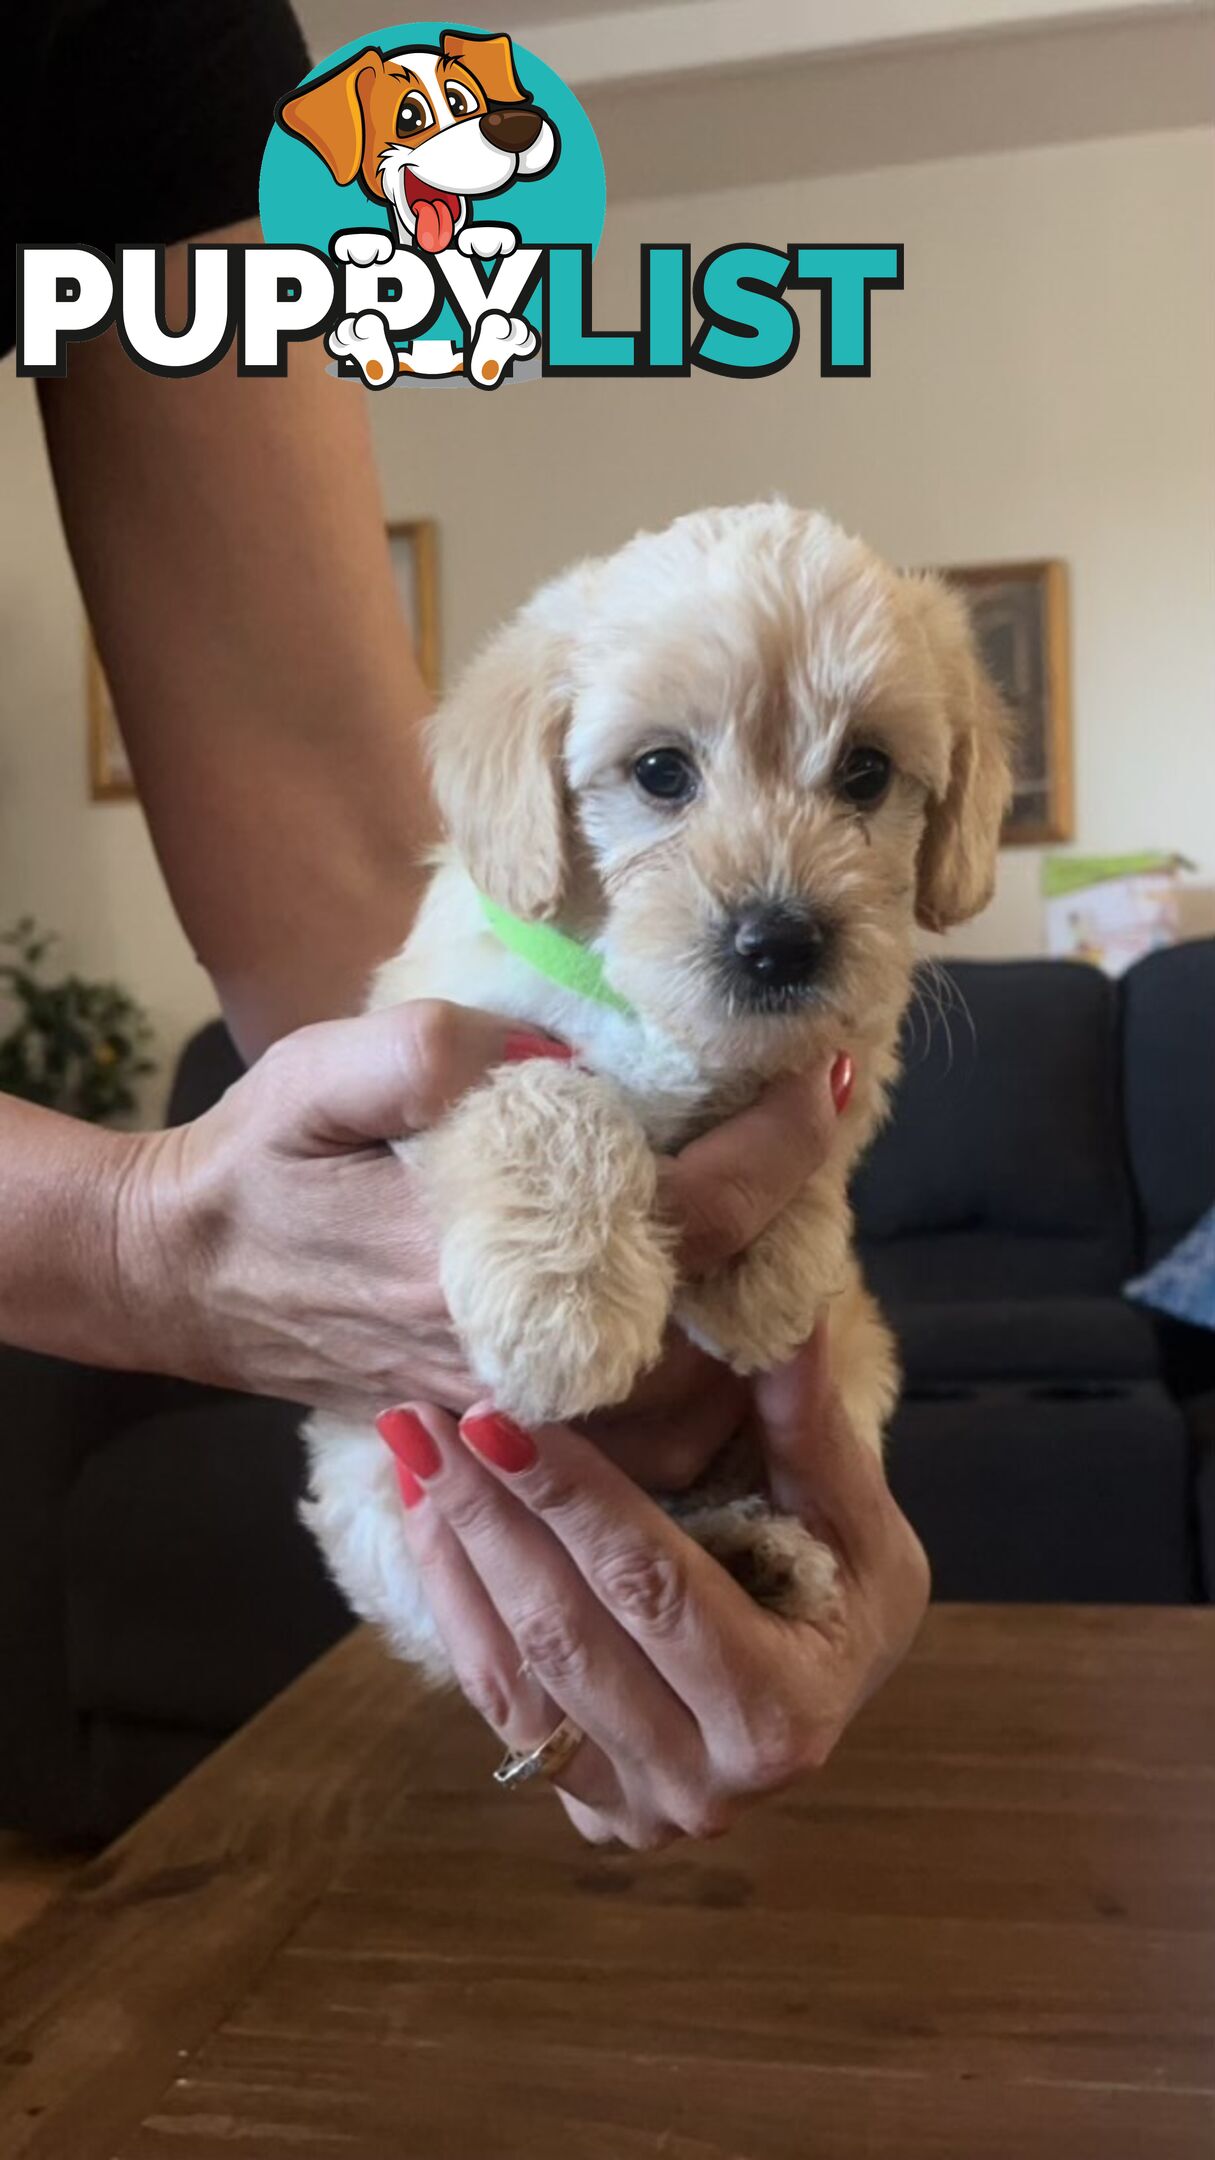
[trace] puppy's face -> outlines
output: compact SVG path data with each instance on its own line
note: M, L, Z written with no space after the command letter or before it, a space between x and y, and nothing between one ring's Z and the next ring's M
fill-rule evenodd
M1001 707L980 671L962 604L934 582L899 577L825 519L766 505L687 518L550 587L477 663L436 728L436 778L453 835L479 881L517 913L552 914L598 941L615 987L715 1070L771 1072L843 1046L889 1039L906 997L917 915L937 927L976 910L987 896L1008 784ZM489 780L499 829L488 846L476 799ZM520 769L520 716L532 746L529 786Z

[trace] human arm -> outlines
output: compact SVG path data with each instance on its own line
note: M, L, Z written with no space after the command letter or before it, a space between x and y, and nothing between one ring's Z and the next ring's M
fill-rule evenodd
M111 1133L0 1096L0 1340L96 1364L165 1372L368 1416L413 1392L465 1409L475 1398L439 1292L435 1237L415 1173L387 1149L386 1140L428 1126L503 1059L560 1053L560 1047L489 1015L424 1000L298 1031L278 1044L212 1109L190 1125L151 1135ZM812 1164L822 1143L821 1075L779 1083L762 1103L672 1165L674 1212L701 1249L726 1253L758 1231ZM696 1407L706 1379L720 1412L726 1377L711 1369L661 1378L631 1432L616 1418L607 1442L660 1483L681 1483L709 1432Z
M158 1371L312 1403L351 1403L422 1375L445 1400L467 1388L439 1294L426 1210L383 1140L431 1122L516 1045L508 1022L446 1006L419 1004L300 1030L276 1045L215 1107L190 1125L152 1134L111 1132L0 1095L0 1341L119 1369Z
M247 1055L294 1026L359 1008L372 967L404 942L420 889L422 854L433 833L419 734L427 703L394 584L363 392L327 377L319 347L295 347L284 379L238 378L232 353L211 372L175 381L140 371L111 333L72 349L65 378L40 384L41 407L64 523L160 862L180 918ZM182 301L186 250L169 252L169 312ZM214 236L234 245L259 237L251 223Z
M255 1052L296 1023L357 1006L371 964L402 941L413 907L421 846L431 832L416 727L424 702L390 573L368 439L366 398L327 376L317 349L299 349L284 380L239 379L232 364L172 382L139 371L111 334L72 349L65 378L39 387L67 531L162 862L184 923L246 1051ZM206 1271L216 1248L231 1257L248 1237L248 1281L232 1300L261 1315L270 1295L256 1216L266 1194L277 1197L285 1267L301 1260L290 1239L306 1234L343 1251L352 1154L374 1155L379 1204L360 1294L373 1299L391 1260L417 1297L433 1297L434 1249L405 1165L393 1164L379 1142L402 1127L399 1113L353 1148L321 1157L326 1205L313 1208L316 1158L305 1149L283 1190L283 1152L261 1119L256 1082L183 1137L128 1141L64 1131L43 1114L29 1113L0 1194L0 1248L11 1219L25 1226L16 1259L0 1257L0 1334L104 1361L165 1365L250 1386L328 1384L324 1373L278 1370L275 1329L202 1319L215 1287ZM162 44L174 45L181 9L90 11L89 74L109 110L131 117L115 137L139 152L109 161L89 202L99 237L171 237L200 223L183 211L183 186L195 208L217 187L256 192L249 147L274 104L261 71L302 62L241 42L263 8L211 2L189 97L162 118L154 96ZM352 1345L338 1359L342 1387L361 1389L382 1366L375 1328L361 1375ZM172 199L143 197L151 152L171 157ZM168 321L180 318L185 248L169 250ZM724 1251L739 1229L738 1191L722 1184ZM406 1331L385 1367L404 1386L415 1345ZM46 1192L58 1175L73 1214L67 1237ZM145 1263L145 1249L166 1253L176 1297L164 1312L163 1268ZM322 1296L309 1319L323 1344L330 1318ZM190 1249L203 1189L205 1248ZM214 236L237 245L258 231L245 224ZM223 174L225 133L245 146ZM653 1383L652 1412L670 1391L670 1371ZM178 220L145 236L131 218ZM135 1228L127 1230L132 1194L145 1196Z

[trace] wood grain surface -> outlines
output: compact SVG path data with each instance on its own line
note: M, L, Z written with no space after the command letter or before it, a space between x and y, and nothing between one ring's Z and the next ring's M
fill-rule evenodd
M79 1866L79 1858L41 1850L30 1841L17 1834L0 1832L0 1943L24 1926L62 1891Z
M0 1953L0 2155L10 2160L297 2160L1068 2160L1210 2160L1215 2150L1215 1612L953 1609L935 1611L912 1660L854 1729L822 1778L758 1812L728 1840L645 1859L584 1849L544 1791L504 1797L488 1783L496 1745L456 1701L425 1698L365 1633L351 1638L193 1776Z

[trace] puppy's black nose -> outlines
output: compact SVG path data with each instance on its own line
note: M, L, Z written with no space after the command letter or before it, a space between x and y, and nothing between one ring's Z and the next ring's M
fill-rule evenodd
M731 927L731 946L736 965L755 987L784 992L808 986L820 969L826 942L825 930L810 914L788 903L757 904L738 914Z
M486 112L480 119L480 130L487 139L497 147L509 152L520 153L530 147L539 135L543 117L531 107L513 110L495 110Z

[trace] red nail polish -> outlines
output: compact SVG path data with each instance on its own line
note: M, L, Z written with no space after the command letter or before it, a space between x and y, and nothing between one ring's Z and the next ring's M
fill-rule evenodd
M847 1053L841 1053L836 1059L831 1069L830 1080L831 1091L837 1115L841 1115L846 1111L853 1093L855 1082L855 1068L853 1058Z
M405 1510L411 1510L419 1505L424 1497L423 1488L402 1462L394 1458L393 1465L396 1475L401 1499Z
M521 1063L539 1058L562 1061L571 1061L575 1053L569 1045L543 1034L519 1029L507 1035L503 1047L503 1062Z
M469 1446L491 1466L508 1474L518 1474L532 1467L538 1458L537 1449L530 1435L510 1419L496 1411L469 1415L461 1423L461 1434Z
M441 1457L435 1441L415 1413L405 1408L395 1408L382 1413L376 1420L376 1429L399 1463L416 1479L425 1480L437 1474L441 1467Z

